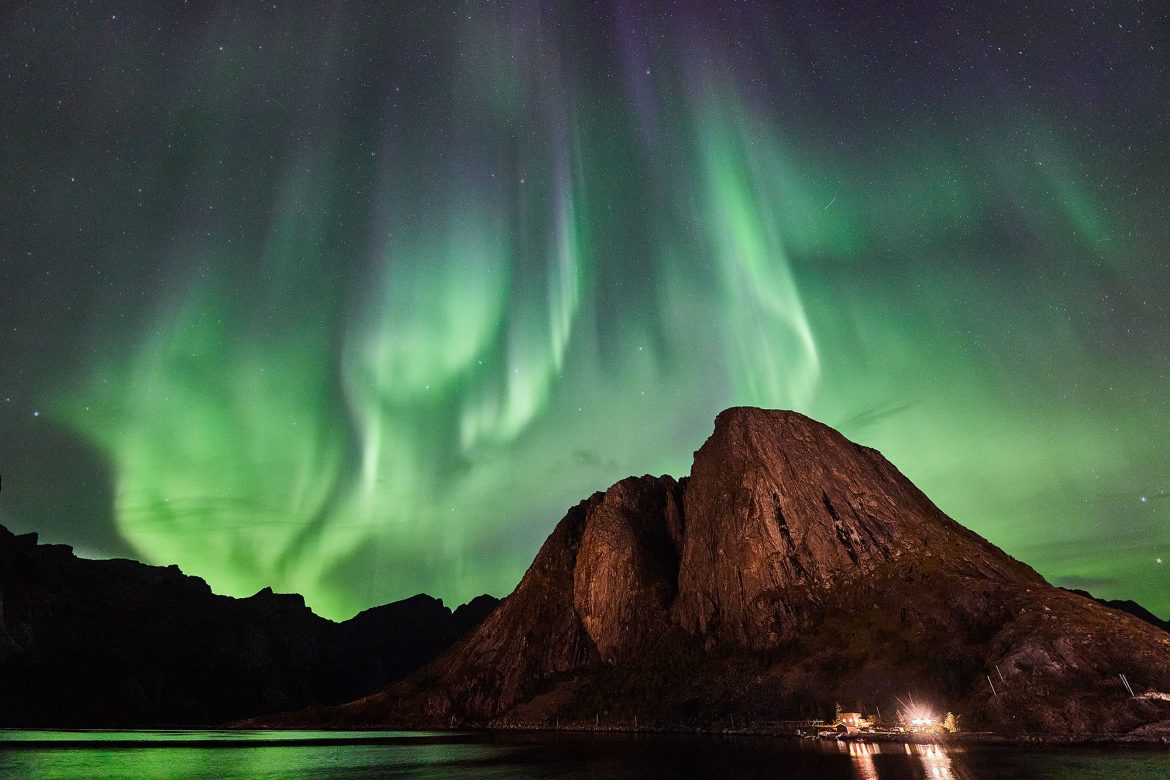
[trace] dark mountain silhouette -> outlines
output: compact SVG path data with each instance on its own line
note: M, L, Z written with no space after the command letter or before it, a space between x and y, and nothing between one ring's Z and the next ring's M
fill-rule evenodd
M1170 632L1170 621L1162 620L1139 604L1131 600L1112 600L1098 599L1088 592L1080 589L1067 589L1073 593L1091 599L1105 606L1125 612L1165 631Z
M967 728L1073 736L1156 733L1170 724L1170 703L1155 696L1130 696L1118 676L1124 673L1136 691L1170 691L1170 636L1140 619L1048 584L1039 574L946 516L877 451L852 443L834 430L795 413L734 407L718 416L713 434L696 454L690 478L628 478L578 504L558 523L511 597L437 661L394 685L350 704L257 721L254 725L403 726L606 726L710 729L832 713L834 703L892 714L906 698L960 715Z
M202 579L185 575L176 567L155 567L128 560L89 560L77 558L66 545L39 545L35 534L16 536L0 526L0 726L109 727L215 724L270 712L345 701L387 684L432 660L491 612L498 600L484 595L452 612L439 600L423 595L368 610L341 624L314 615L299 595L274 594L269 588L242 600L214 594Z

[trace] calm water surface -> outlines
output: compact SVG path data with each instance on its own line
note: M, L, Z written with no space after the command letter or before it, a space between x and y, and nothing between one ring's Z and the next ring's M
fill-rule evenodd
M1130 749L965 747L889 744L876 745L704 736L440 733L411 732L121 731L0 731L0 777L41 778L267 778L273 780L296 778L456 777L623 778L698 776L849 779L926 778L945 780L952 778L1170 778L1170 750L1138 748Z

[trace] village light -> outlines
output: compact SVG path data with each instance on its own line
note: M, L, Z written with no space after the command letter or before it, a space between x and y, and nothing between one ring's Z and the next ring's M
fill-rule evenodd
M901 713L901 719L913 729L922 729L931 728L939 724L939 720L932 710L925 705L919 704L911 698L908 702L899 701L903 706Z

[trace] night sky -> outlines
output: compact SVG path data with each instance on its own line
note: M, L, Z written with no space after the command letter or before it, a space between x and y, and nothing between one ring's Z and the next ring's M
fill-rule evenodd
M1060 584L1170 612L1170 23L1164 2L1111 2L512 2L46 2L3 3L0 35L0 523L97 557L122 556L181 567L225 593L245 596L265 586L304 593L311 607L333 619L423 590L457 604L481 592L508 593L569 505L629 474L685 474L718 409L738 404L798 409L883 452L949 514Z

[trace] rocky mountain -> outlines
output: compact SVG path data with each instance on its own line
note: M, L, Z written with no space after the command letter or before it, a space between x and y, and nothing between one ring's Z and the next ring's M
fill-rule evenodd
M1170 621L1162 620L1139 604L1131 600L1112 600L1098 599L1086 591L1079 589L1067 589L1071 592L1096 601L1108 607L1125 612L1170 633Z
M243 600L214 594L202 579L185 575L176 567L155 567L127 560L78 559L66 545L39 545L35 534L16 536L0 526L0 726L111 727L212 724L288 709L342 702L381 687L427 663L485 618L499 602L485 595L453 611L426 594L369 610L341 624L314 615L300 596L276 594L267 588Z
M1125 674L1136 691L1170 691L1170 635L1130 615L1050 585L1036 572L946 516L877 451L850 442L834 430L796 413L736 407L719 414L712 437L696 452L690 477L628 478L578 504L558 523L513 594L479 626L434 663L384 690L342 706L307 711L266 722L277 725L510 726L592 726L714 729L828 715L837 702L850 709L891 714L910 697L938 713L956 712L967 729L1080 736L1119 734L1170 726L1170 702L1128 694L1118 675Z

